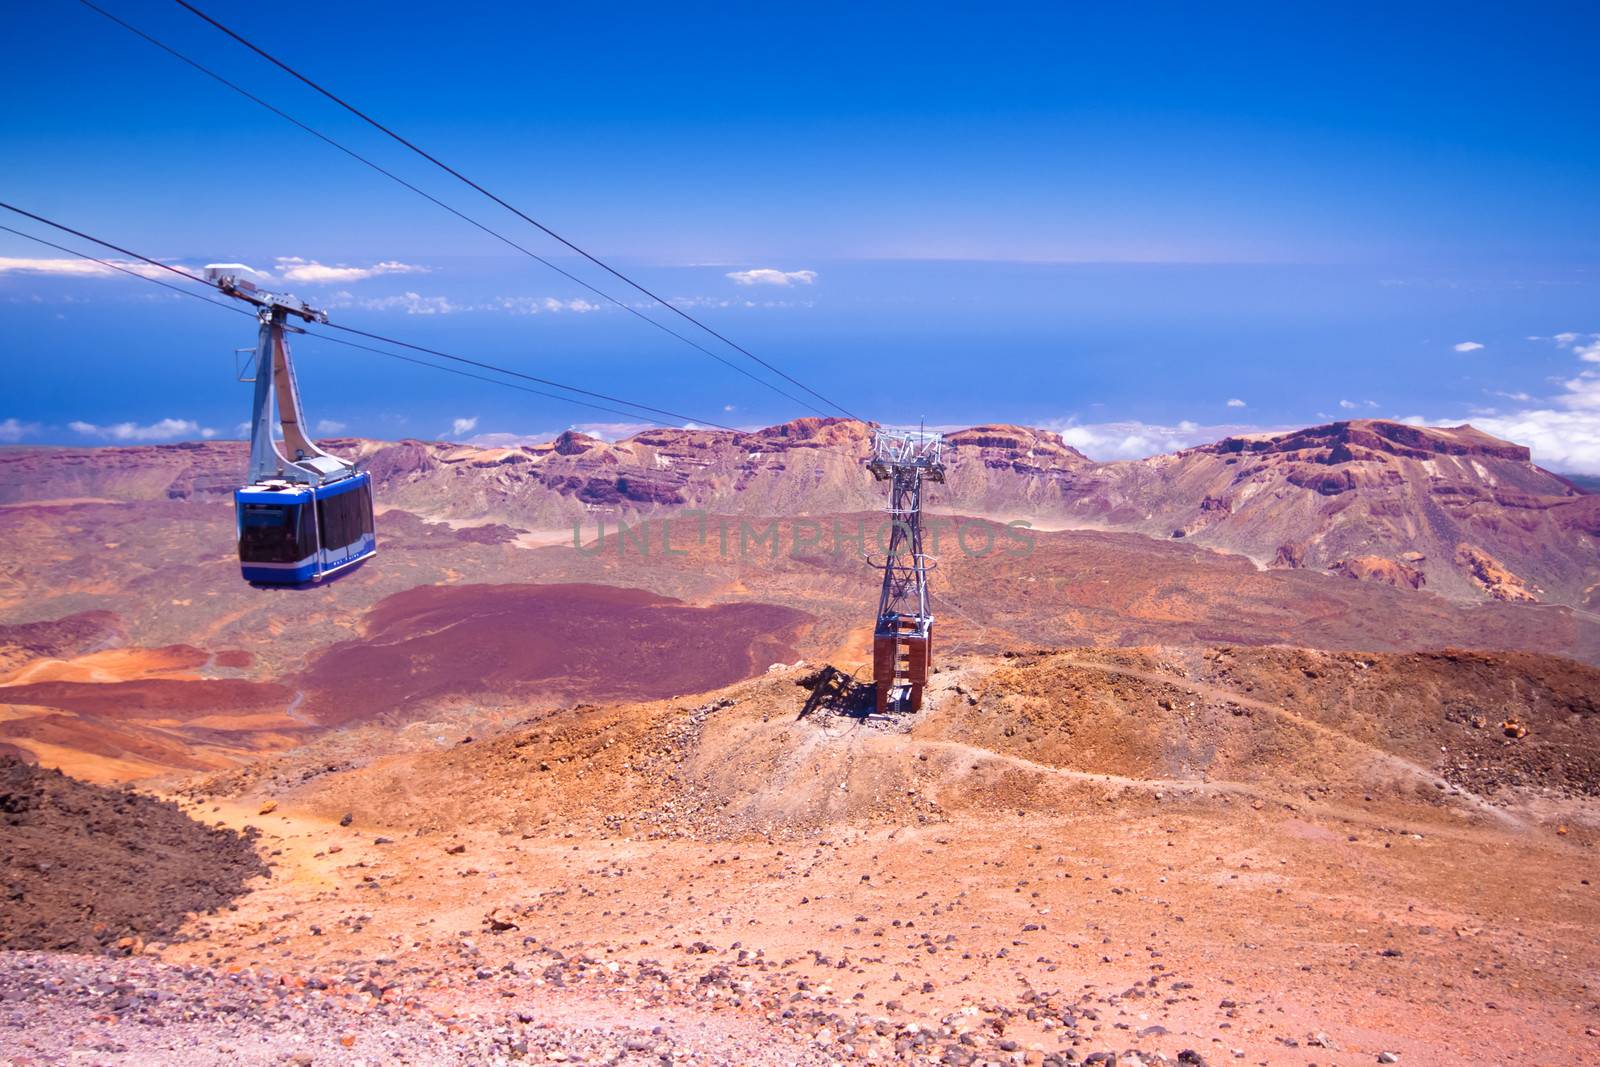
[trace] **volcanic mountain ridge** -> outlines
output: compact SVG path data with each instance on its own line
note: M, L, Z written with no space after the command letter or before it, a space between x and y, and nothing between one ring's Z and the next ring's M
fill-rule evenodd
M1177 538L1248 556L1263 566L1313 569L1344 577L1430 590L1452 598L1548 601L1592 609L1600 605L1600 498L1533 464L1528 450L1471 428L1421 427L1379 420L1353 420L1282 433L1243 436L1144 460L1096 464L1048 430L988 424L946 434L948 481L928 495L935 511L1028 520L1040 527L1082 526ZM502 447L410 440L391 443L346 438L327 442L335 451L356 456L374 476L381 505L459 524L502 523L518 529L557 530L596 518L625 522L686 509L758 515L823 514L877 509L884 495L865 468L872 427L852 420L807 418L751 432L653 428L611 443L570 429L550 442ZM241 443L207 442L105 449L14 448L0 451L0 502L52 500L219 500L234 487L244 457Z

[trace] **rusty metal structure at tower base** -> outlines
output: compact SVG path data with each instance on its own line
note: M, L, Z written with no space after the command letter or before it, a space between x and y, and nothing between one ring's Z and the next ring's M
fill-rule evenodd
M891 526L878 613L874 633L873 663L877 713L919 710L931 663L933 617L929 610L927 584L928 557L923 552L921 513L924 482L943 482L942 435L923 431L879 431L875 433L869 468L877 479L891 482L889 514Z

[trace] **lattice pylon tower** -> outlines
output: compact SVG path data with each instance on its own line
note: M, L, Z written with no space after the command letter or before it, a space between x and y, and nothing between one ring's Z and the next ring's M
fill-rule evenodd
M924 482L943 482L942 435L923 431L878 431L874 434L873 455L868 467L877 479L890 481L889 540L883 567L884 575L874 635L873 661L877 712L919 710L930 666L933 618L928 605L927 564L922 535L922 495Z

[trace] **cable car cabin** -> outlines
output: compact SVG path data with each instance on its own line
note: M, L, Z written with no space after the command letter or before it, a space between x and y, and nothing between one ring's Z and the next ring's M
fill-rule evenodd
M260 483L235 491L239 554L243 578L252 583L292 585L314 582L359 563L376 553L370 474L364 471L332 483L313 487L282 482Z

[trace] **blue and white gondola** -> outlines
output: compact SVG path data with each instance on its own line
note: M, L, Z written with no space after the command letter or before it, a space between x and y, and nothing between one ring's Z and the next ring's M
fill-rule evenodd
M237 531L242 575L248 582L270 584L303 584L327 578L376 554L370 474L364 471L338 482L314 487L284 483L252 485L235 491Z
M321 580L360 563L376 553L371 475L348 461L323 451L302 428L306 425L286 333L303 331L286 323L291 315L308 322L327 322L327 314L289 297L272 294L220 269L210 269L207 276L222 292L255 306L260 326L253 364L253 394L250 465L247 484L235 492L237 542L242 575L248 582L275 585L301 585Z

